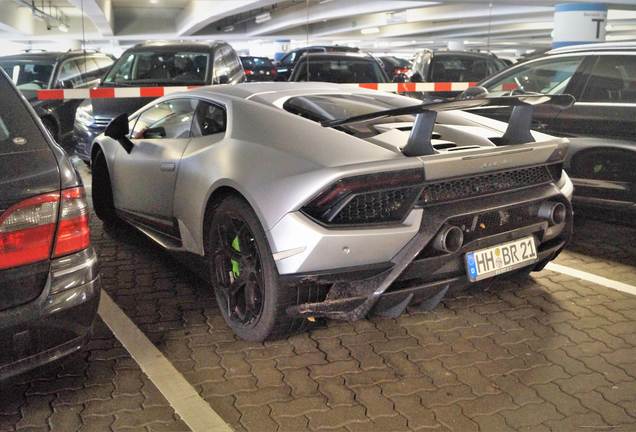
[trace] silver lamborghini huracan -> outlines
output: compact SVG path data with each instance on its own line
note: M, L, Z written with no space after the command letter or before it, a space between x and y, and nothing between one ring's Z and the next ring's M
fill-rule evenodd
M389 93L325 83L280 83L206 87L166 96L130 115L118 116L95 142L92 153L94 210L105 223L128 222L167 249L186 253L202 262L226 322L240 338L258 341L277 338L308 328L323 318L357 320L371 313L396 317L408 307L427 310L435 306L448 291L509 272L522 273L540 269L561 251L571 235L572 217L571 203L572 184L561 168L568 141L531 131L532 109L543 102L567 108L573 102L570 96L529 95L427 103ZM513 106L508 124L461 111L481 106Z

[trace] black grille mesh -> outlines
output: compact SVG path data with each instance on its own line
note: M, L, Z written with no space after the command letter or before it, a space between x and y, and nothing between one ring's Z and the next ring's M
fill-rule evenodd
M472 177L433 183L425 185L418 203L424 205L455 200L475 197L550 182L552 178L548 170L545 166L538 166L508 171L505 171Z
M389 190L365 193L356 196L349 201L342 210L340 210L331 222L335 224L364 224L400 221L410 209L420 187L415 188L406 188L394 190Z

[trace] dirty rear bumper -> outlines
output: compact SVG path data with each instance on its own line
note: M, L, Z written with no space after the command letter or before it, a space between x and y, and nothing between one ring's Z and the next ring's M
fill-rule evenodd
M535 270L541 270L545 264L556 257L569 241L572 231L572 205L554 184L474 200L468 200L424 208L420 228L415 237L388 262L374 265L316 274L285 275L280 281L285 284L304 285L320 284L329 287L325 301L291 306L287 310L288 315L315 318L320 317L352 321L363 318L371 312L389 316L398 316L410 305L420 305L424 308L436 304L447 291L461 288L469 285L464 264L464 253L532 235L536 239L538 260L530 265ZM566 223L551 226L546 220L530 220L525 224L486 235L476 235L467 241L458 252L450 254L431 253L430 245L435 236L446 223L455 223L465 217L536 205L546 201L560 201L567 207Z

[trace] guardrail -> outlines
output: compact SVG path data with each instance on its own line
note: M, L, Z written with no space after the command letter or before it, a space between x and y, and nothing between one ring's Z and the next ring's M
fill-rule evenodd
M166 86L162 87L106 87L75 89L57 89L37 90L37 100L45 100L96 99L135 98L158 98L168 94L180 92L199 87L200 86ZM342 85L389 92L401 93L412 92L440 92L463 91L477 84L476 82L420 82L416 83L408 82L406 83L366 83L344 84Z

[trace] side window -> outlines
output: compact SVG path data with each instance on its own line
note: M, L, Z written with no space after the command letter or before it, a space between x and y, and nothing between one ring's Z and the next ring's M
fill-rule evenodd
M240 59L234 50L230 47L225 47L226 51L225 56L225 62L228 67L229 71L229 76L231 80L235 79L237 75L241 73L242 66L241 65Z
M98 65L92 57L88 57L86 58L76 59L77 65L80 72L80 85L93 81L99 78Z
M221 107L208 102L200 101L195 112L195 118L192 124L192 136L197 137L211 135L223 132L226 130L226 115L225 110Z
M224 47L220 47L215 50L214 56L213 71L213 84L221 84L221 77L225 76L229 78L229 69L226 63Z
M632 103L636 102L636 56L631 55L615 56L609 56L601 55L598 59L592 71L591 76L580 99L581 101L598 102L625 102Z
M505 74L496 81L491 83L486 86L490 93L504 92L516 90L549 94L559 94L565 90L570 80L578 68L584 57L562 57L564 58L549 59L535 62L517 67Z
M80 75L80 71L77 64L74 60L68 60L63 62L59 71L57 81L56 88L72 88L76 87L81 84Z
M197 101L190 99L174 99L157 104L140 114L131 134L131 139L168 139L189 138L192 121Z
M296 56L296 52L294 51L292 51L284 56L281 60L280 63L281 66L288 66L292 64Z

